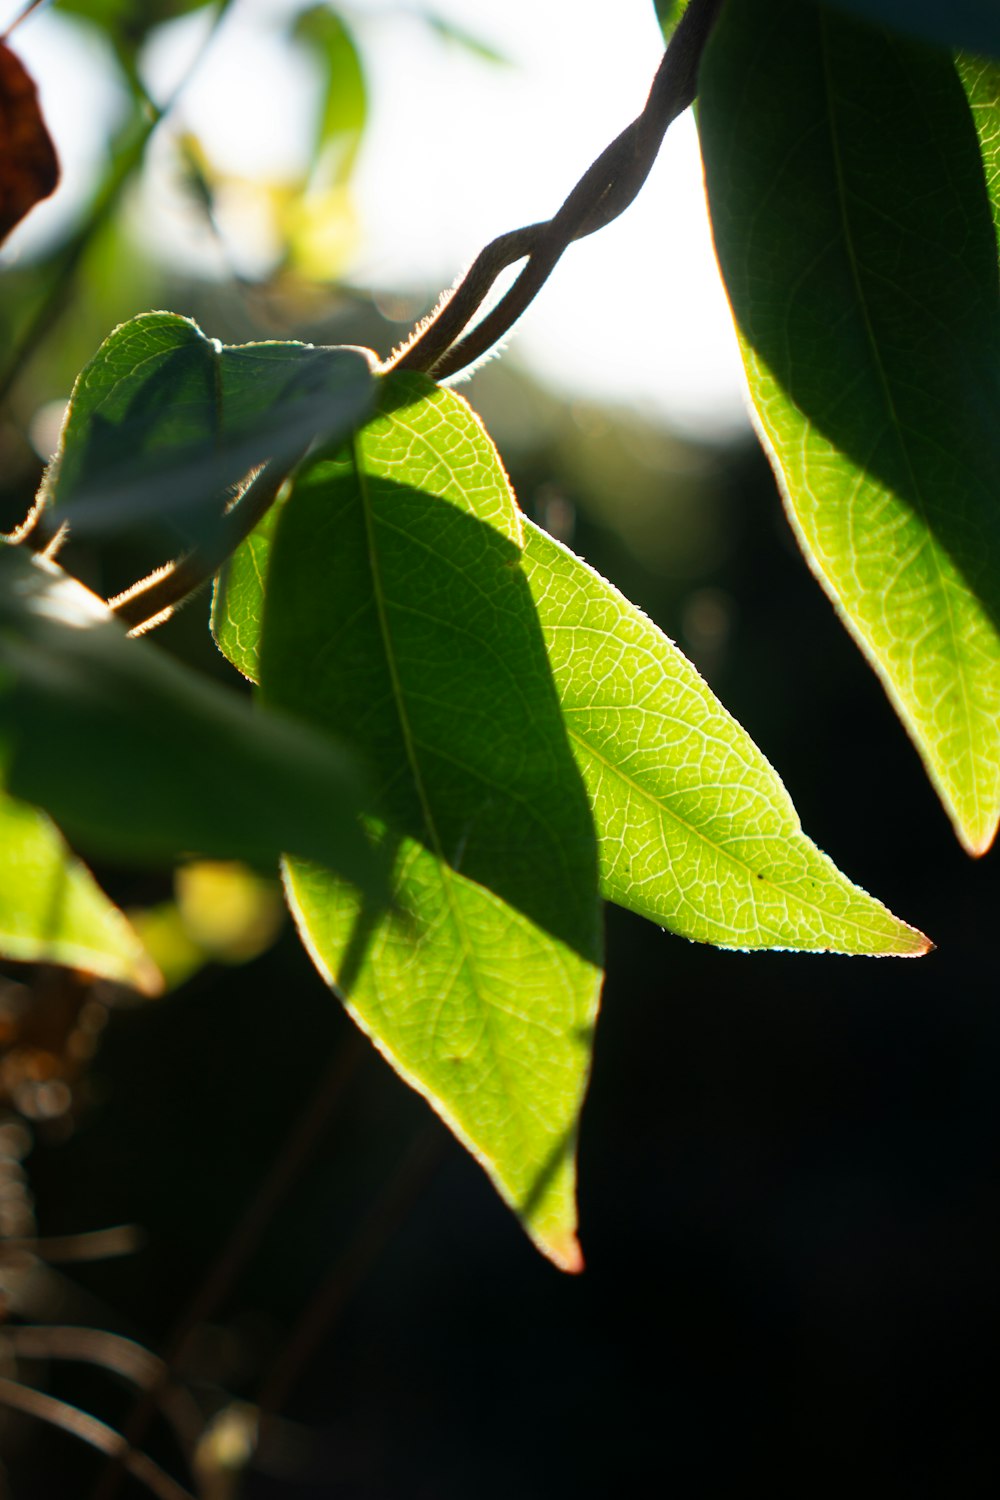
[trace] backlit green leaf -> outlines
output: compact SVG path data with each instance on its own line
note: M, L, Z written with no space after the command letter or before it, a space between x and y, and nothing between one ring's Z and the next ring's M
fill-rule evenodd
M366 83L358 49L351 33L341 17L326 5L315 5L300 13L294 20L293 35L309 48L322 69L323 83L322 101L315 135L314 165L329 147L336 152L335 181L345 181L349 178L364 131L368 107Z
M808 561L878 672L914 741L965 846L976 854L990 846L1000 813L1000 537L996 506L1000 453L1000 311L996 242L976 127L950 58L794 0L730 0L702 67L700 128L717 250L737 321L756 418ZM996 95L979 105L979 131L995 138L1000 125Z
M378 889L374 861L358 822L363 796L362 777L353 757L325 737L250 704L229 689L205 681L143 640L130 640L100 601L53 565L31 560L20 548L0 548L0 754L11 793L46 809L81 846L121 858L158 862L193 853L241 859L272 869L282 852L293 851L337 869L372 892Z
M590 796L600 840L602 894L690 939L741 949L791 949L877 955L915 955L927 952L927 940L844 877L802 832L794 807L778 776L741 726L730 716L686 658L646 616L578 558L527 520L524 563L539 613L570 739Z
M392 870L395 911L373 917L343 884L294 860L287 867L289 898L306 943L319 968L399 1072L427 1098L484 1166L540 1248L565 1269L577 1269L574 1148L601 982L597 851L584 787L570 751L531 595L520 567L521 518L492 445L462 400L416 377L399 377L388 383L380 415L351 449L312 464L280 514L270 561L260 663L264 698L352 738L378 774L385 853Z
M154 994L163 986L160 976L123 914L108 900L85 867L73 856L51 821L42 814L0 791L0 956L18 961L52 963L74 968Z
M42 498L72 521L74 534L108 532L166 517L199 531L220 513L228 489L266 458L291 462L317 434L341 437L364 417L372 399L372 382L366 356L357 350L275 342L228 347L206 337L194 322L173 313L144 313L119 327L108 337L76 381L57 452L43 485Z
M290 501L234 557L217 592L213 623L222 650L252 679L260 676L278 702L358 740L384 777L386 858L393 863L396 911L371 922L360 901L327 876L289 861L287 891L305 941L321 971L404 1077L424 1093L480 1158L543 1248L568 1264L569 1179L548 1226L539 1219L530 1178L512 1168L520 1153L535 1173L572 1131L589 1045L594 955L587 945L590 869L573 755L597 825L602 894L686 936L727 946L892 954L924 953L928 941L851 883L806 839L776 773L671 642L604 580L515 511L500 463L460 398L412 377L390 382L385 414L362 434L356 451L323 459L300 477ZM522 1121L525 1108L536 1121L530 1150L501 1121ZM539 660L539 629L549 666Z

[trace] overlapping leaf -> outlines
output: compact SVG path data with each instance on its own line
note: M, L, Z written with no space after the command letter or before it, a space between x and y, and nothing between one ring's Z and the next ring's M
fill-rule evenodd
M0 791L0 955L22 962L41 962L64 965L131 986L147 993L158 993L163 981L122 913L108 900L84 866L71 854L57 830L43 814Z
M289 850L329 865L377 895L376 866L357 819L363 804L362 776L354 758L324 736L252 706L233 692L204 681L145 641L129 639L100 601L56 567L26 558L21 548L0 548L0 758L9 792L43 808L82 846L122 858L156 861L194 853L238 858L270 867Z
M797 533L814 570L878 672L918 748L963 843L976 854L990 846L1000 813L1000 524L996 491L1000 460L1000 312L996 243L976 127L949 57L795 0L731 0L702 66L700 127L717 250L740 332L751 397ZM1000 102L980 102L979 131L997 135Z
M74 532L107 532L165 517L198 534L220 513L227 488L267 458L291 462L317 434L340 437L362 419L372 402L372 382L366 358L356 350L276 342L227 347L205 336L195 323L174 313L144 313L119 327L108 337L77 379L56 456L43 484L42 499L71 518Z
M292 861L287 875L291 903L316 963L400 1072L430 1098L482 1160L544 1248L553 1253L553 1235L524 1210L525 1180L511 1177L517 1150L496 1086L505 1081L537 1122L536 1141L552 1143L571 1128L586 1067L587 1035L571 1069L566 1026L589 1004L586 932L592 857L583 850L578 778L581 774L595 824L603 895L687 936L728 946L893 954L924 953L928 942L851 883L805 838L780 779L664 634L587 566L512 510L503 469L459 397L412 378L390 384L386 414L364 432L358 451L324 459L302 477L278 522L271 518L232 559L215 601L214 626L221 648L241 670L299 713L356 736L385 777L387 857L394 861L397 911L370 924L361 903L328 878ZM571 811L578 854L564 832L561 876L552 837ZM578 968L582 997L568 1006L562 974L568 961ZM493 1071L489 1049L498 1039L508 1077ZM553 1117L553 1070L564 1080ZM528 1155L534 1171L546 1152L537 1144Z
M311 466L279 517L269 571L261 660L263 697L332 729L350 733L380 777L386 858L392 869L394 909L374 919L344 885L309 867L290 861L287 882L294 912L317 964L403 1076L421 1090L480 1160L543 1251L565 1268L576 1269L574 1145L601 980L596 847L585 792L568 745L531 597L520 567L521 519L489 441L463 402L418 380L394 381L378 418L351 449Z

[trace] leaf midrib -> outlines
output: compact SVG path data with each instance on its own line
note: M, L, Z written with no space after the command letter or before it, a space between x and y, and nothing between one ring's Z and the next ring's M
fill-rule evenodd
M407 760L414 782L431 846L436 858L450 918L459 942L462 965L475 975L474 950L467 934L453 887L451 867L446 860L419 762L416 741L410 724L389 627L385 595L379 565L368 475L362 463L357 434L351 436L352 460L361 499L377 617ZM510 1118L516 1121L522 1147L527 1147L528 1139L517 1094L513 1088L493 1031L490 1005L474 982L473 988L479 1002L490 1051L510 1107Z
M789 891L770 876L757 871L737 855L717 844L703 832L676 812L665 802L643 787L613 762L609 760L567 723L567 733L570 739L600 763L608 773L630 787L644 803L650 804L690 834L716 856L740 870L752 881L760 875L763 881L782 894L786 900L795 900L808 910L815 912L827 923L831 917L823 907ZM869 927L854 918L843 915L835 919L858 932L878 937L881 930L874 926ZM799 827L786 837L809 843Z

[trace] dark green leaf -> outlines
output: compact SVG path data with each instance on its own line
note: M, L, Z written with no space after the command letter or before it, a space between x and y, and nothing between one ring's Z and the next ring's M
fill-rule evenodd
M950 49L964 49L1000 57L1000 7L995 0L830 0L831 4L847 10L868 21L921 37Z
M996 239L976 125L950 58L795 0L730 0L702 67L700 127L717 250L739 329L756 417L809 562L883 680L966 847L977 853L990 846L1000 814L1000 519L995 496L1000 463L1000 309ZM983 137L1000 134L1000 104L995 93L978 114Z
M226 346L207 338L192 321L170 313L148 313L123 324L110 335L76 381L57 452L43 486L43 499L71 518L74 534L106 533L166 516L200 532L220 512L227 490L267 457L290 463L317 434L340 437L363 418L370 404L373 389L367 358L361 351L281 342Z
M870 22L922 37L950 49L964 48L989 55L1000 55L1000 7L995 0L829 0L830 4L845 9ZM689 0L652 0L665 37L669 38ZM798 0L802 4L813 6L814 0Z
M204 681L145 641L128 639L101 601L53 565L29 559L19 548L0 548L0 754L11 793L45 809L83 847L121 858L153 863L192 853L239 858L269 868L283 852L295 852L336 869L375 892L375 862L357 821L364 789L355 759L324 736L250 704L227 688Z

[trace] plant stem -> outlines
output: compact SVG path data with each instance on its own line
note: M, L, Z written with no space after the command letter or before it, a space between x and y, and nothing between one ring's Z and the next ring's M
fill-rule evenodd
M292 1128L275 1160L171 1334L159 1374L145 1390L124 1430L125 1450L114 1455L98 1481L93 1500L114 1500L128 1465L125 1453L132 1453L143 1440L162 1391L193 1333L213 1316L256 1249L268 1227L280 1201L300 1173L343 1099L366 1050L360 1034L351 1034L335 1055L314 1094Z
M179 1484L144 1453L133 1450L119 1433L99 1420L75 1407L34 1389L0 1376L0 1403L46 1422L77 1437L99 1451L111 1456L161 1500L193 1500L191 1494Z
M690 0L659 66L644 110L590 166L552 220L503 234L483 250L457 288L440 302L435 313L416 330L407 343L386 363L385 369L413 369L444 380L476 361L507 333L542 287L569 244L600 229L618 217L635 198L649 174L670 123L696 98L699 64L724 0ZM497 306L466 337L460 337L503 269L526 257L528 263Z
M165 622L175 608L209 582L239 545L248 536L274 503L292 471L307 450L304 446L291 460L269 461L256 475L237 502L222 517L210 538L201 546L159 569L109 601L109 609L136 635Z

